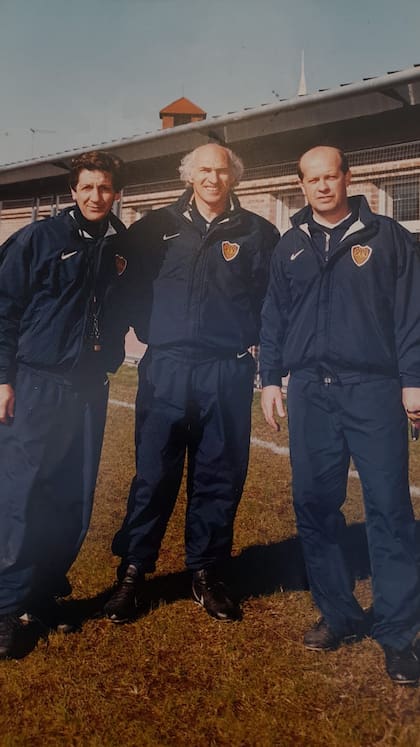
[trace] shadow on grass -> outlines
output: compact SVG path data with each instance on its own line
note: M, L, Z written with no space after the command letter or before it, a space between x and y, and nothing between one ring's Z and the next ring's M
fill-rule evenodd
M29 655L36 647L40 639L45 639L46 635L39 625L33 623L22 625L16 638L15 642L8 658L15 659L22 659Z
M243 550L241 554L232 563L232 579L241 598L257 597L263 595L268 595L278 591L303 591L309 588L300 540L296 535L276 544L251 546ZM355 579L364 579L370 575L370 565L365 527L364 523L348 525L346 532L344 549L349 567Z
M227 580L235 591L238 599L244 600L250 598L269 595L279 591L301 591L308 590L308 584L300 541L297 535L277 543L250 546L242 550L240 554L232 559ZM162 602L168 604L181 600L191 598L191 572L183 571L149 577L146 583L145 595L149 610L156 609ZM364 523L354 523L347 526L344 547L349 566L355 579L367 579L371 573L365 525ZM93 598L88 599L70 600L65 603L67 611L81 624L88 619L102 616L103 605L110 596L111 587ZM420 546L420 522L417 522L417 530ZM147 611L142 608L140 615Z
M263 545L253 545L246 548L237 556L233 558L227 579L235 590L238 597L242 600L271 594L280 591L301 591L309 589L300 541L296 535L280 542ZM364 579L370 575L370 565L365 526L364 522L348 525L345 540L345 551L349 565L356 579ZM189 572L181 572L152 578L147 585L153 607L161 599L167 603L191 597L191 580Z
M277 543L250 546L242 550L240 554L232 559L227 575L227 580L232 586L238 599L243 600L255 597L266 596L281 591L301 591L308 590L308 584L300 541L297 535ZM185 599L191 599L191 573L187 571L164 574L147 579L145 593L147 603L139 611L139 617L156 608L162 603L168 604ZM347 526L344 548L347 559L355 579L365 579L371 574L365 524L355 523ZM71 599L62 602L62 608L65 615L80 631L87 620L102 617L104 605L112 591L111 587L91 598ZM12 658L21 659L31 653L41 638L48 639L49 630L40 624L23 625ZM416 521L416 531L420 548L420 521Z
M307 590L308 586L301 545L298 537L294 536L280 542L264 545L254 545L246 548L237 556L233 558L229 568L227 580L235 590L236 596L242 600L271 594L280 591L298 591ZM191 572L183 571L154 576L147 579L145 595L149 601L150 609L154 609L162 602L169 604L179 600L191 598ZM370 569L365 528L364 524L352 524L347 529L345 548L351 568L356 578L366 578L370 573ZM78 605L85 618L100 614L101 607L111 593L110 588L94 599L77 601L68 603Z
M81 631L84 622L90 619L101 616L103 606L109 595L108 591L104 591L92 598L82 599L78 599L62 601L60 605L63 612L63 619L71 623L74 627L74 631L70 634ZM14 645L8 658L17 659L22 659L29 655L36 647L40 640L48 641L50 633L54 633L54 626L35 618L33 620L20 625Z
M108 600L112 590L112 587L111 587L90 598L71 599L62 603L62 607L66 612L66 617L78 627L81 628L84 622L90 619L94 619L103 616L103 607L107 600Z

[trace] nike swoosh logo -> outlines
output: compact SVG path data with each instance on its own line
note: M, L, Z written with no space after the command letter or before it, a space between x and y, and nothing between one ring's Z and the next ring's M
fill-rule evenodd
M63 260L65 260L77 254L78 252L79 251L75 251L67 253L63 252L62 251L61 258Z
M192 592L193 590L193 597L196 602L202 606L204 606L204 599L203 595L199 595L196 591L194 587L193 586Z
M248 351L245 352L240 354L241 353L237 353L236 356L237 359L240 359L248 355Z
M176 237L180 236L180 233L176 233L171 235L164 234L163 236L163 240L166 241Z
M295 253L294 253L290 256L290 260L293 261L303 252L304 252L304 249L302 249Z

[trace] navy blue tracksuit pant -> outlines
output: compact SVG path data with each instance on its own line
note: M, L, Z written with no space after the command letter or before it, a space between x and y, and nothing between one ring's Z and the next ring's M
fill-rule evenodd
M188 452L187 503L185 538L187 567L194 570L222 563L230 558L235 514L241 497L247 470L249 453L251 406L255 365L252 356L247 353L240 358L235 357L214 359L202 351L149 349L139 366L139 387L136 410L136 473L128 500L127 514L121 529L114 538L113 552L123 558L122 569L130 562L143 572L153 572L165 530L175 504L182 477L185 457Z
M24 610L34 600L50 595L60 595L65 587L65 576L76 557L88 529L103 437L108 393L108 383L99 378L96 382L75 387L62 379L22 367L18 372L15 389L16 396L15 417L11 425L0 425L0 615Z
M375 619L373 634L379 643L400 649L411 643L420 625L420 597L419 574L416 561L415 526L408 485L408 451L407 420L401 401L401 388L398 379L355 380L345 376L327 385L302 371L291 376L288 391L288 409L295 512L313 598L330 627L339 635L358 631L363 620L363 613L353 594L354 580L343 553L344 517L340 509L345 499L350 454L360 475L364 498L368 544L371 564Z

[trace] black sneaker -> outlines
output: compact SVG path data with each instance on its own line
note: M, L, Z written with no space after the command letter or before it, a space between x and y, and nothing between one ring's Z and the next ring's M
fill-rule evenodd
M391 680L396 684L411 685L417 685L420 675L420 663L418 658L411 645L401 650L398 650L392 647L384 645L383 648L385 656L385 660L386 670Z
M113 623L124 623L132 621L136 616L140 605L137 596L140 588L144 580L144 575L138 573L136 566L130 564L121 580L117 582L109 599L104 606L104 611Z
M327 651L336 650L343 641L343 637L336 635L328 625L322 616L304 635L303 641L306 648L315 651Z
M219 580L212 569L202 569L194 572L193 577L192 586L193 598L202 606L203 606L209 615L221 621L236 621L241 619L241 611L239 605L232 600L230 592L225 583Z
M19 619L16 615L12 614L0 616L0 659L5 659L11 656L14 646L16 638L16 635L20 627Z
M76 621L71 619L63 606L53 597L44 597L31 604L28 609L20 618L22 623L38 622L44 627L63 634L73 633L80 629Z

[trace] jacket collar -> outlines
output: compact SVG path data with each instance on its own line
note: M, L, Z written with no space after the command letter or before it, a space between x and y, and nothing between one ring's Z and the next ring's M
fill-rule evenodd
M376 220L376 214L372 212L364 195L358 195L349 198L349 207L358 217L348 229L344 235L342 240L348 236L364 228ZM312 217L312 208L308 205L296 213L291 219L292 227L299 228L309 235L308 223Z
M104 236L101 238L107 238L127 230L124 225L111 211L108 217L108 226ZM76 229L81 238L90 239L94 238L87 232L79 226L75 215L74 206L71 206L61 211L60 214L66 216L71 222L71 226Z
M191 216L190 212L193 199L193 188L189 186L174 205L175 210L183 215L189 220L191 220ZM227 216L233 215L236 211L240 209L240 203L235 194L232 191L229 196L229 205L227 210L223 214L225 220Z

